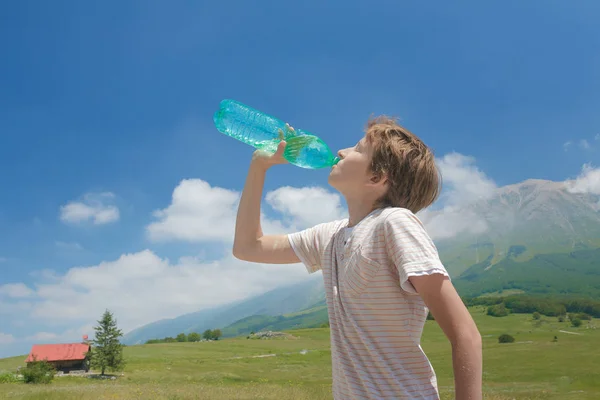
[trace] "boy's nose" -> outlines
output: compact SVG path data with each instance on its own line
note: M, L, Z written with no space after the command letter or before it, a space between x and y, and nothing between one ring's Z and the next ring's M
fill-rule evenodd
M340 159L343 159L345 155L345 149L341 149L339 150L338 150L337 154Z

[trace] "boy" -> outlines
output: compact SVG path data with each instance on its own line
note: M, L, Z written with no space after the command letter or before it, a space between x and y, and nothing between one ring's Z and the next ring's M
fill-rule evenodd
M468 311L457 294L431 240L415 214L435 201L439 193L440 181L433 154L421 140L390 118L380 117L369 121L365 135L355 147L339 151L340 161L331 169L328 182L346 198L349 215L347 219L325 223L288 235L264 235L260 223L260 205L266 172L271 166L287 162L282 156L286 144L282 140L274 156L255 151L250 167L238 210L233 253L239 259L261 263L304 263L310 274L322 269L331 329L333 392L334 399L439 399L436 376L420 345L421 332L429 309L451 343L455 383L455 399L460 400L481 400L482 365L481 337Z

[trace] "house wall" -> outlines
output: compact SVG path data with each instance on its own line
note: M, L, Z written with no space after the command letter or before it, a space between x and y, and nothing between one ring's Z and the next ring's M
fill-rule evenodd
M56 371L60 371L67 372L75 370L87 370L83 360L67 360L63 361L53 361L49 363L55 367Z

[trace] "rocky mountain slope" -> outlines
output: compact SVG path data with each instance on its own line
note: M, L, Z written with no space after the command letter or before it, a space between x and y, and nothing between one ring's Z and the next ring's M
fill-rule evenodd
M489 259L492 266L508 256L517 261L526 261L538 254L565 253L580 250L588 250L600 247L600 196L570 192L566 183L541 180L528 180L521 183L499 188L492 197L469 205L468 209L455 211L459 214L463 212L472 222L486 227L485 232L461 234L455 237L437 242L442 259L453 276L458 276L471 266Z

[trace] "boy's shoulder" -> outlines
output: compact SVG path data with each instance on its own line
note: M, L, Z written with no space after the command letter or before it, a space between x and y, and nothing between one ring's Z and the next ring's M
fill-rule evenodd
M343 218L317 224L311 228L315 233L325 237L332 238L338 234L345 230L361 230L365 229L369 231L378 231L382 229L386 230L393 229L409 229L413 226L417 226L423 230L423 225L417 216L413 212L408 209L400 207L385 207L372 212L354 227L348 228L348 218Z
M422 225L420 219L411 210L400 207L390 207L392 206L380 209L373 213L372 225L379 227L395 227L408 225L416 223Z
M393 238L397 241L404 241L410 238L414 239L419 237L419 240L429 240L429 235L424 225L418 216L410 210L402 207L387 207L378 210L370 215L365 221L365 226L363 232L368 231L366 237L382 237Z

